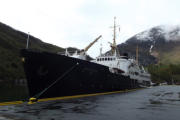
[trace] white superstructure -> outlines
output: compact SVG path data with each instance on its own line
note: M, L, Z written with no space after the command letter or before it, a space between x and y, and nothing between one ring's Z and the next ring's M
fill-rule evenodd
M126 56L114 56L109 55L107 56L101 56L97 57L94 61L93 59L92 62L103 65L109 67L109 68L111 72L117 72L118 74L122 74L126 76L128 76L132 79L135 79L139 81L140 82L146 81L150 81L150 74L146 72L142 66L140 67L134 59L128 59L128 57Z
M144 70L143 66L139 66L138 63L138 58L137 56L136 60L132 59L129 59L127 54L126 54L123 56L120 55L117 49L116 42L116 27L115 18L114 20L114 33L113 44L112 42L110 46L111 48L111 54L105 55L104 55L100 53L100 57L99 55L95 60L90 61L92 62L103 65L109 67L110 72L111 72L128 76L132 79L138 80L139 83L142 83L151 82L150 75L149 73ZM138 57L138 52L136 52L136 53Z

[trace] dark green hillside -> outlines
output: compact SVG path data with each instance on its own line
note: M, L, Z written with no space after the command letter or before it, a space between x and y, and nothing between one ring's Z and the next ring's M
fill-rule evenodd
M16 79L20 79L25 78L21 61L20 55L19 53L20 49L25 48L26 44L27 34L14 29L2 23L0 23L0 82L5 81L11 81L11 82ZM43 51L56 52L61 52L63 49L54 45L53 45L43 42L37 38L30 36L30 39L29 48L32 49Z
M150 65L148 66L148 70L151 74L152 81L156 83L168 82L166 83L171 84L180 84L180 64L161 64L157 65Z

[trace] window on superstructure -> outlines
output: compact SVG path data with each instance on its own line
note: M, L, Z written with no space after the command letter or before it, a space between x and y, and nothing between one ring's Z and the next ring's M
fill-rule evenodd
M107 58L105 58L105 61L107 61Z
M110 58L108 58L108 61L110 61Z
M104 61L104 58L102 58L102 61Z

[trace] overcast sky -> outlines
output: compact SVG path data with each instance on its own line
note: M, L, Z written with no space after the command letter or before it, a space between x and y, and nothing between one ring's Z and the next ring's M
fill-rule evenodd
M123 42L134 35L142 31L158 25L171 24L175 25L180 23L180 0L0 0L0 21L14 28L27 33L28 31L32 35L46 42L65 48L70 46L75 47L82 49L85 47L97 37L101 34L103 36L87 53L94 57L99 54L99 47L102 42L104 52L109 49L110 49L108 41L112 41L112 29L109 27L113 25L113 19L116 15L117 24L121 26L121 32L116 35L118 35L117 40L118 44Z

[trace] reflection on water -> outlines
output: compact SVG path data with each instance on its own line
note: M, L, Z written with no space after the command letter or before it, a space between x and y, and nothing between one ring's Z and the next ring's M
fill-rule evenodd
M30 119L37 120L41 119L44 120L76 120L83 119L90 120L94 119L99 120L110 120L108 119L117 120L121 119L124 120L169 120L179 120L180 116L179 112L180 106L180 86L157 86L159 87L154 87L146 89L139 90L132 92L107 95L89 97L76 99L62 100L56 101L42 102L35 104L29 105L25 104L10 106L0 106L0 120L5 120L3 119L12 120L32 120Z

